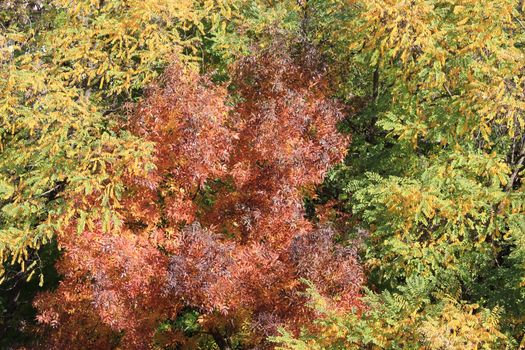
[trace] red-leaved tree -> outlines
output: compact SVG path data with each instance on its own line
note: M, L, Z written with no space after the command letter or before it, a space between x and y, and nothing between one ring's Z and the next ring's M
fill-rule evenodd
M151 88L144 100L132 109L127 127L145 140L156 143L155 168L147 178L129 178L121 212L125 225L117 232L106 233L97 228L77 235L75 230L58 238L65 252L56 266L64 278L56 291L40 295L35 304L40 311L38 319L49 333L47 347L109 349L119 344L129 349L144 349L152 345L195 348L203 338L212 341L221 349L232 349L239 338L245 348L263 348L271 346L263 340L281 325L294 329L308 324L313 312L305 306L303 277L311 281L339 308L360 307L359 296L363 275L355 250L335 243L335 230L328 225L317 227L305 218L302 198L319 184L330 167L343 159L348 138L337 131L336 125L342 117L341 106L326 96L322 75L303 69L288 56L268 52L241 61L233 71L232 93L176 63L169 68L158 85ZM173 325L184 310L194 310L199 316L197 330L190 334L174 327L158 327L170 320Z

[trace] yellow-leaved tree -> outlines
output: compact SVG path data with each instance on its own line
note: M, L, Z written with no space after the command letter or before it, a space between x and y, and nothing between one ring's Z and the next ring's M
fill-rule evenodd
M208 31L232 15L228 0L177 1L165 0L56 0L29 1L7 1L1 6L0 49L0 232L0 279L6 272L16 274L16 269L6 267L18 263L22 270L30 269L31 277L39 266L37 250L65 226L78 225L80 231L96 219L102 219L107 230L119 224L119 218L111 209L119 204L123 176L146 174L151 164L151 146L116 128L116 122L122 119L125 103L137 98L145 87L156 79L174 55L189 63L199 61L202 40ZM85 198L96 198L97 206L86 205Z
M345 315L335 318L349 328L355 327L360 331L333 335L323 334L324 328L299 340L291 336L279 339L286 349L314 348L325 349L344 349L347 343L357 347L372 344L380 348L493 348L518 347L525 335L525 289L525 186L523 181L525 154L525 9L523 1L423 0L406 1L390 0L332 2L332 6L309 0L310 23L331 23L336 30L328 39L316 40L323 28L315 28L309 39L330 56L331 61L339 65L343 56L350 67L357 67L362 73L342 77L344 97L355 108L346 125L354 133L347 160L331 174L318 202L336 197L352 215L350 232L363 239L363 258L368 268L369 286L374 292L368 298L373 305L369 316ZM367 76L368 88L352 79ZM333 51L344 44L347 52Z

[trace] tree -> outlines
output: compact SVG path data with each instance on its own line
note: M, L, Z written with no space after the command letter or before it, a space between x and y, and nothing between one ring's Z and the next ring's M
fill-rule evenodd
M354 83L355 74L348 74L343 87L350 105L366 107L356 109L346 125L354 134L346 162L331 174L319 194L319 203L337 198L352 216L351 231L368 233L363 253L370 289L379 294L372 297L382 300L392 294L403 300L409 313L398 313L394 318L399 330L382 347L391 348L427 345L436 348L442 347L419 332L439 320L444 328L447 321L435 312L464 313L460 318L480 317L491 309L494 318L501 317L499 329L508 338L491 343L491 347L517 346L523 338L523 282L523 236L525 219L521 159L524 120L523 33L523 2L515 1L411 1L354 1L342 11L351 12L346 16L334 17L340 28L347 28L331 42L350 42L349 65L366 71L357 76L368 76L369 87L363 91L360 82ZM410 293L416 280L422 292L415 295ZM373 332L384 329L384 322L371 325ZM412 324L418 331L414 333L404 330L404 324ZM333 337L332 347L338 344L339 337ZM480 347L484 336L477 332ZM391 310L400 310L396 303ZM324 19L323 11L316 15ZM452 306L446 300L453 299Z
M305 71L286 54L266 52L239 62L234 72L234 85L238 101L233 107L228 107L226 90L177 63L168 69L161 83L151 88L144 99L131 112L128 125L135 135L155 144L155 168L145 177L129 176L122 202L123 227L116 233L106 233L97 226L88 227L79 237L71 233L58 239L65 250L57 269L65 276L57 290L41 296L36 302L42 323L51 327L50 343L56 346L102 346L118 341L130 348L140 348L156 342L167 342L172 345L213 341L220 349L231 349L238 343L263 346L265 336L274 333L278 325L284 323L296 327L309 319L310 313L304 302L302 277L314 281L325 296L341 309L360 308L359 293L363 280L355 249L335 243L336 233L331 227L316 227L303 216L302 195L321 181L328 168L343 157L348 138L337 132L336 125L342 117L340 106L323 94L323 77L312 71ZM197 330L191 334L176 329L177 317L187 317L189 309L199 314ZM84 323L93 325L97 332L81 332Z
M368 348L406 349L435 348L517 348L525 344L524 265L525 79L524 75L525 3L521 0L474 1L470 0L349 0L218 0L188 1L148 0L19 0L0 3L0 112L0 249L4 281L0 302L15 313L11 320L0 316L0 323L11 330L33 329L20 315L32 316L27 304L48 268L40 260L51 262L63 252L56 266L64 278L56 290L47 290L34 301L39 311L38 345L47 347L232 349L249 348L317 349ZM29 277L29 288L18 282Z
M102 221L104 230L120 227L120 218L117 211L125 177L147 173L151 165L152 145L121 129L124 105L141 95L144 88L158 77L173 55L194 63L199 55L198 48L206 29L229 16L229 2L189 1L108 1L16 0L1 2L0 7L0 282L7 286L17 285L29 297L36 289L23 283L36 277L39 287L45 283L44 271L49 271L48 266L43 266L40 257L53 250L52 256L58 257L54 242L57 235L68 234L72 222L76 223L80 232L87 226ZM10 305L23 304L13 292L3 293L0 299ZM14 311L3 317L16 319ZM55 280L50 274L46 280Z
M16 3L10 1L2 5L3 21L0 51L0 82L4 88L0 93L2 123L1 127L2 153L0 187L2 212L0 250L2 263L9 259L24 265L31 251L37 250L72 220L78 219L79 224L104 217L108 227L109 221L118 226L118 219L112 211L113 205L117 207L124 173L140 174L148 169L151 147L126 132L120 133L117 129L125 98L135 97L161 73L172 55L177 55L187 60L194 60L196 42L200 37L195 33L207 23L215 6L226 14L227 3L215 3L156 1L76 1L74 6L70 6L70 1L54 0ZM89 211L78 202L74 206L70 199L80 193L99 198L98 205L94 207L91 201ZM111 178L107 173L111 167Z

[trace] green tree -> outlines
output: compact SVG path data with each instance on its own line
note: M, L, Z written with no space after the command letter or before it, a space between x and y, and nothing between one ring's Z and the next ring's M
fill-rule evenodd
M383 299L393 294L405 300L411 313L397 312L394 324L414 323L419 331L412 341L413 346L427 343L430 348L444 348L430 330L437 332L446 315L436 316L436 310L446 310L452 314L459 312L465 317L481 317L476 310L486 308L501 316L500 331L506 334L508 343L517 346L524 336L524 269L525 197L523 180L525 145L525 102L523 2L515 1L353 1L344 8L349 13L338 22L343 39L336 38L331 41L349 43L345 58L350 61L349 65L364 70L357 76L367 76L368 89L363 89L353 74L346 74L343 86L352 112L345 125L353 131L353 141L345 164L334 170L320 192L318 203L336 197L353 216L351 223L355 235L364 236L363 256L368 267L370 288L377 293L371 298ZM380 346L387 348L402 348L402 331ZM425 287L420 295L409 295L414 280ZM367 323L368 332L379 332L384 325ZM382 309L392 304L380 302ZM334 337L333 349L340 338Z

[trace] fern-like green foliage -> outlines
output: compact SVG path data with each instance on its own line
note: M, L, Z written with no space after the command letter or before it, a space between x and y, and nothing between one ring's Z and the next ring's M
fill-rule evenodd
M355 235L364 239L363 258L369 269L369 285L374 292L367 300L377 300L381 312L377 323L367 322L365 329L378 335L373 341L352 329L365 322L357 315L338 315L338 320L346 319L355 342L339 343L338 337L318 331L305 338L280 338L285 349L347 349L371 343L380 348L418 348L418 342L429 348L484 348L517 347L525 335L524 245L525 221L525 186L523 182L525 150L525 77L523 73L525 28L523 3L518 1L403 1L376 0L370 1L352 1L341 9L347 13L330 19L342 30L332 32L331 42L348 42L346 53L330 50L332 64L336 65L342 57L361 73L343 73L338 92L356 109L343 126L353 132L353 139L346 162L332 171L320 193L320 202L336 197L352 216L350 224ZM312 22L321 21L337 7L338 1L311 8ZM475 318L480 328L473 331L478 340L469 337L469 327ZM486 338L486 323L493 322L492 340ZM383 322L390 324L399 332L388 335L388 328ZM362 89L363 80L355 77L367 77L368 89ZM313 41L320 36L315 28L310 34ZM452 330L460 322L465 329ZM490 318L481 315L492 310ZM378 341L383 333L388 340ZM422 292L414 295L414 287Z
M308 290L311 300L310 304L320 315L313 327L314 331L303 330L300 337L296 337L284 329L280 330L280 335L272 338L277 350L312 350L393 349L485 349L505 348L505 337L498 329L499 309L491 310L485 309L476 304L468 304L446 295L434 295L439 301L433 302L427 297L430 290L428 281L423 278L412 278L396 293L385 292L379 295L369 292L365 299L368 309L365 313L342 312L331 307L323 297L317 293L312 284Z

